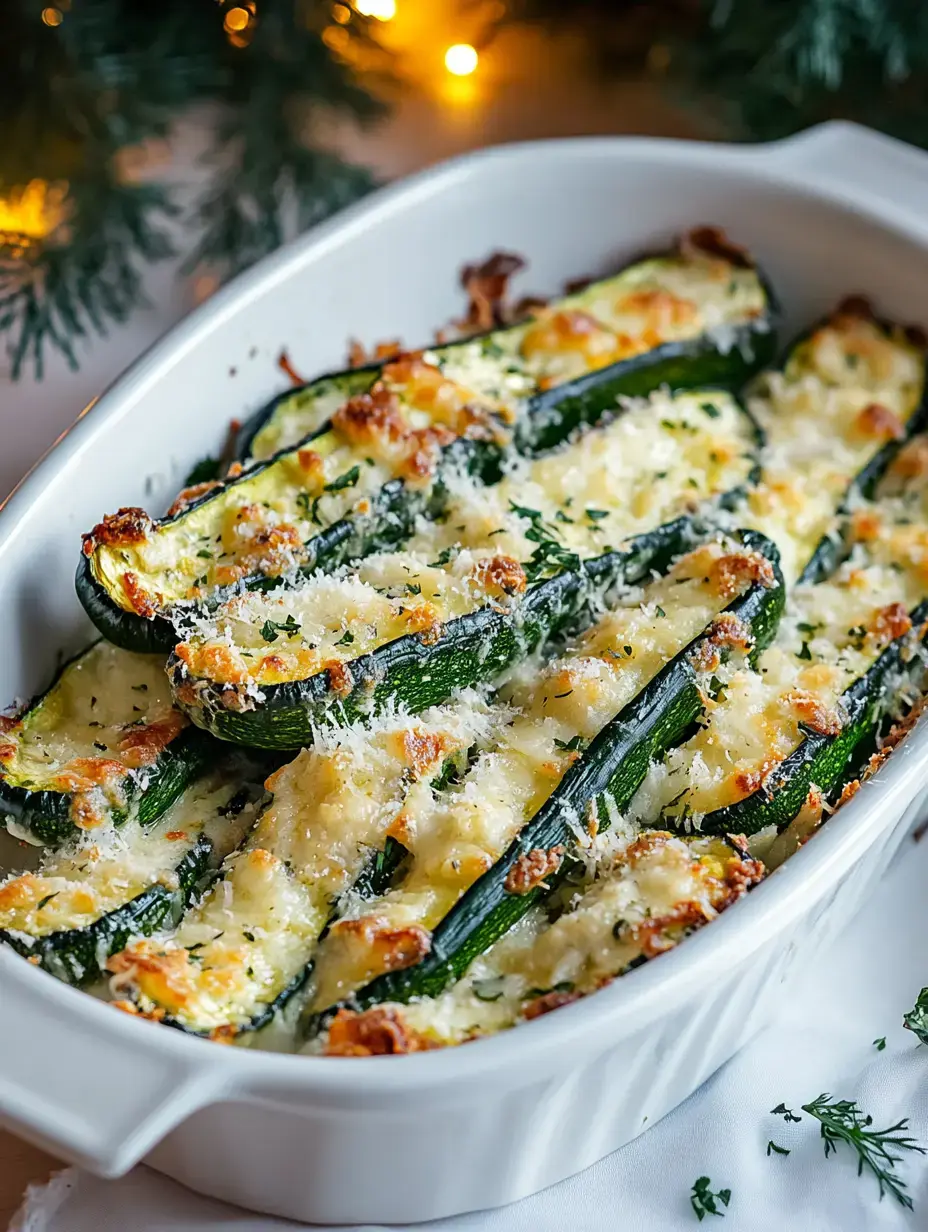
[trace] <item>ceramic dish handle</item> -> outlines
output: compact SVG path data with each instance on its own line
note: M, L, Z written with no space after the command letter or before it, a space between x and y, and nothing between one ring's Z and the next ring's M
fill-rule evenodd
M790 138L757 148L758 155L765 160L773 159L782 169L796 172L804 180L845 190L850 198L879 198L884 208L888 202L897 210L916 217L924 224L926 192L928 188L928 153L905 143L851 122L833 121L816 126Z
M136 1037L140 1025L125 1022L123 1030L107 1030L105 1048L101 1051L97 1028L101 1026L97 1014L71 1016L64 1036L56 1010L66 1013L27 982L15 990L16 1007L9 1006L0 988L0 1054L6 1059L0 1078L0 1120L6 1121L15 1132L64 1159L110 1178L125 1173L174 1127L197 1109L221 1096L223 1066L217 1065L209 1045L153 1051L147 1058ZM102 1013L119 1013L101 1005Z

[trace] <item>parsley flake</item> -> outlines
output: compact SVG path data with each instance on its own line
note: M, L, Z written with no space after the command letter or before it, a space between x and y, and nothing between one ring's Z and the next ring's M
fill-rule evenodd
M700 1222L709 1214L720 1216L724 1216L725 1212L718 1207L718 1202L727 1208L731 1197L731 1189L724 1189L714 1192L710 1190L711 1181L709 1177L701 1176L693 1185L690 1199L692 1207Z

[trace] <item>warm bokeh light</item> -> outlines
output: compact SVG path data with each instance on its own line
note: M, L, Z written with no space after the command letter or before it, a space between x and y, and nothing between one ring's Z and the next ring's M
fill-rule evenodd
M43 10L41 15L43 23L50 27L56 27L62 23L63 15L61 11L54 7L48 7Z
M346 52L350 44L350 36L347 30L340 26L328 26L323 30L322 39L325 44L329 49L337 54L342 55Z
M34 179L23 187L14 190L0 198L0 237L5 248L15 256L19 255L55 230L65 220L68 185L62 182L50 184L40 179Z
M444 61L447 71L456 76L464 77L473 73L476 69L480 58L475 48L468 44L456 44L449 47L445 54Z
M250 19L250 15L247 9L240 7L235 7L226 14L224 21L224 26L227 32L234 33L244 30L248 25Z
M351 18L351 11L347 4L337 3L332 7L332 16L334 21L342 25L348 24Z
M359 14L383 21L391 21L396 15L396 0L357 0L356 7Z

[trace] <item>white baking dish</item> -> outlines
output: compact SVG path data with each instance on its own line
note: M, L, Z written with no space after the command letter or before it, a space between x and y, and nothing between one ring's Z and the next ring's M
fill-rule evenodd
M0 954L0 1119L30 1140L103 1175L118 1175L141 1158L195 1189L264 1211L320 1222L412 1222L512 1201L582 1169L658 1121L771 1019L802 962L849 918L879 875L918 807L928 759L928 730L922 725L875 779L799 854L731 912L672 952L590 998L511 1032L458 1049L391 1059L310 1059L211 1045L123 1015L51 978L4 949ZM15 492L0 513L0 613L7 651L0 665L0 698L27 694L47 677L58 649L74 647L86 633L72 586L80 533L119 504L165 505L191 462L215 447L229 416L251 411L279 385L273 362L283 344L306 374L339 364L347 337L423 339L458 307L456 272L462 261L503 246L524 253L532 263L526 286L545 292L702 221L720 224L756 253L785 302L787 334L849 291L865 291L888 316L928 322L928 224L923 209L928 157L851 124L831 124L773 146L736 147L635 139L589 139L521 145L466 157L388 189L303 238L233 283L158 344L87 414Z

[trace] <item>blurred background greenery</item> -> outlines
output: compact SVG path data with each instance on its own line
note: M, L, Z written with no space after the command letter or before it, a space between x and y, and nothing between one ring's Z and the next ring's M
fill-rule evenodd
M5 0L0 18L0 95L5 121L0 157L0 327L13 375L40 371L50 348L75 367L87 341L144 305L146 267L182 252L195 297L382 181L466 148L517 138L597 132L634 132L749 140L776 138L835 115L854 118L915 143L928 145L928 6L917 0L358 0Z

